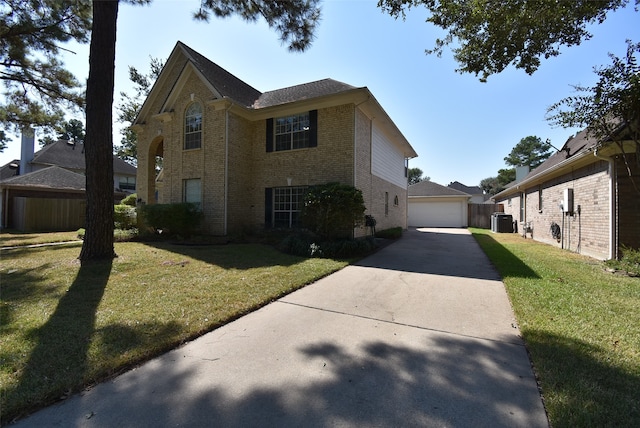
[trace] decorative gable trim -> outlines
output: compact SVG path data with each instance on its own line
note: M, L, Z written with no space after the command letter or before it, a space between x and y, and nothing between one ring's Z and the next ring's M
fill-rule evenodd
M179 96L182 95L184 87L189 80L195 75L210 91L213 99L218 99L222 97L220 94L191 62L187 62L180 74L176 82L172 88L167 98L160 111L160 114L174 109L175 104Z

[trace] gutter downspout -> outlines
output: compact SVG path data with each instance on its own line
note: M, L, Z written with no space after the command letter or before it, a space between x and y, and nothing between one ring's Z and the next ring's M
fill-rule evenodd
M598 148L595 148L593 152L595 157L605 161L608 163L609 180L609 196L610 200L609 209L609 259L617 259L618 255L618 250L617 246L619 229L617 225L616 192L616 187L614 182L615 172L615 167L614 160L610 157L605 157L597 153Z
M224 177L224 209L223 235L227 236L228 218L228 177L228 167L229 163L228 159L229 155L229 110L230 106L225 109L225 154Z

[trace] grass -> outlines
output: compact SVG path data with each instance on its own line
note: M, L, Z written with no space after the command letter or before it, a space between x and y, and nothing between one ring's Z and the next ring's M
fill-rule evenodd
M24 248L2 252L0 308L0 405L3 424L162 353L343 267L347 262L324 259L309 259L282 254L271 247L255 244L207 246L185 246L162 243L148 244L128 242L114 245L119 257L110 262L82 266L76 261L81 244L40 248ZM41 241L39 236L8 237L2 234L3 245Z
M486 230L472 229L474 236L502 276L540 384L552 427L600 426L640 426L640 279L609 273L601 262L511 234L494 234Z
M79 240L77 231L64 232L34 233L12 231L14 232L6 232L0 233L0 247L6 247L21 246L71 241L75 241Z

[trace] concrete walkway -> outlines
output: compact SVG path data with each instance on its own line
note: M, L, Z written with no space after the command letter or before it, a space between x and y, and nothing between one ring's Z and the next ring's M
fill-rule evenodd
M374 427L549 427L527 354L517 329L503 283L469 232L463 229L412 229L402 239L367 258L129 372L20 421L16 426L95 427Z

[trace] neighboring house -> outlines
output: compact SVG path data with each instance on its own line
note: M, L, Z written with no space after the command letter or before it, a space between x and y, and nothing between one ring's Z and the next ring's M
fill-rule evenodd
M470 194L426 180L424 180L408 187L408 225L414 227L468 227L468 205L471 198Z
M562 148L524 178L493 197L495 201L503 204L505 213L512 215L520 234L532 232L533 239L600 259L618 258L620 247L640 248L640 195L627 171L620 146L610 141L599 142L588 137L585 130L568 140ZM622 145L637 185L640 172L633 142L629 141Z
M478 186L467 186L457 181L450 183L447 187L469 194L471 197L469 203L478 204L483 204L488 199L488 195L484 194L482 188Z
M86 199L85 161L82 144L74 144L62 139L45 147L34 153L34 140L32 136L23 136L22 143L21 159L13 161L0 168L0 227L33 231L62 230L73 230L84 226ZM114 201L119 201L129 193L135 193L136 168L114 156Z
M367 213L376 219L378 229L400 226L407 228L407 177L408 159L416 157L415 151L367 88L358 88L331 79L327 79L262 93L250 86L179 41L174 48L132 127L138 134L138 195L142 203L164 203L193 202L199 204L204 214L204 233L223 235L239 231L275 227L294 227L298 225L302 196L308 186L332 182L352 185L362 191ZM161 187L156 180L156 156L162 156ZM354 230L354 236L365 235L365 227Z

